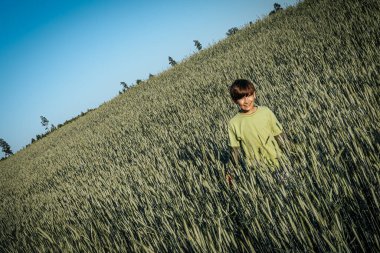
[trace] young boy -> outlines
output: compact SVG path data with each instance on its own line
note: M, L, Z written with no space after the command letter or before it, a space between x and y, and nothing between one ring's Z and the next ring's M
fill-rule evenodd
M235 168L239 161L239 150L242 149L247 167L253 167L258 163L265 163L268 165L278 167L279 163L278 159L281 154L279 145L284 146L285 138L282 126L278 121L276 117L270 109L264 106L258 106L254 104L256 97L256 91L252 82L244 79L238 79L231 85L229 90L232 100L239 106L240 110L229 122L228 129L231 153L231 161ZM229 184L232 179L230 173L227 173L226 178Z

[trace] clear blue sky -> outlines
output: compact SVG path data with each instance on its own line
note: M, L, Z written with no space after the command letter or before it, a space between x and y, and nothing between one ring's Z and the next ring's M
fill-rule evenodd
M232 27L240 27L269 13L273 8L275 1L283 7L296 4L297 0L205 0L137 0L133 1L121 0L0 0L0 137L7 141L15 153L30 142L37 135L45 131L41 124L40 115L45 116L52 124L57 125L103 103L115 97L122 88L119 82L124 81L128 84L134 84L137 79L147 79L149 74L157 74L169 68L168 56L173 57L178 62L196 51L193 40L199 40L204 48L226 37L225 33Z

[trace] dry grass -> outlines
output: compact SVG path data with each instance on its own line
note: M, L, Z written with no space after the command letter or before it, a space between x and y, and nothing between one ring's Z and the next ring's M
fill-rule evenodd
M123 251L146 252L280 252L288 250L303 252L341 252L380 251L380 212L379 105L379 40L380 8L377 0L308 1L264 19L211 47L192 56L165 72L146 81L49 135L0 163L0 252L62 251L67 252L119 252ZM260 167L245 172L239 171L233 192L226 186L223 175L227 156L227 121L237 111L229 99L227 87L235 78L248 78L257 83L259 104L268 106L276 113L292 142L282 162L282 170L274 174Z

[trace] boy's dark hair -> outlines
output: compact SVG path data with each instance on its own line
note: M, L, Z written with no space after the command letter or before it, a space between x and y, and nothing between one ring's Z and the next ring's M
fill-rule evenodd
M234 101L236 101L246 96L248 96L253 95L253 94L256 90L253 83L251 81L244 79L238 79L233 82L229 89L231 97Z

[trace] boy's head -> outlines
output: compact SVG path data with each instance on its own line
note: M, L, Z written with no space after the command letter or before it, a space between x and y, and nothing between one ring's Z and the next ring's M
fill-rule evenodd
M252 82L248 80L242 79L237 79L230 87L230 94L233 101L238 105L239 105L241 112L247 113L254 112L254 108L255 108L254 104L256 97L256 91L254 86Z
M229 89L232 100L236 103L236 101L244 97L249 97L247 96L255 95L256 90L253 83L251 81L244 79L238 79L234 81L234 82L230 87Z

